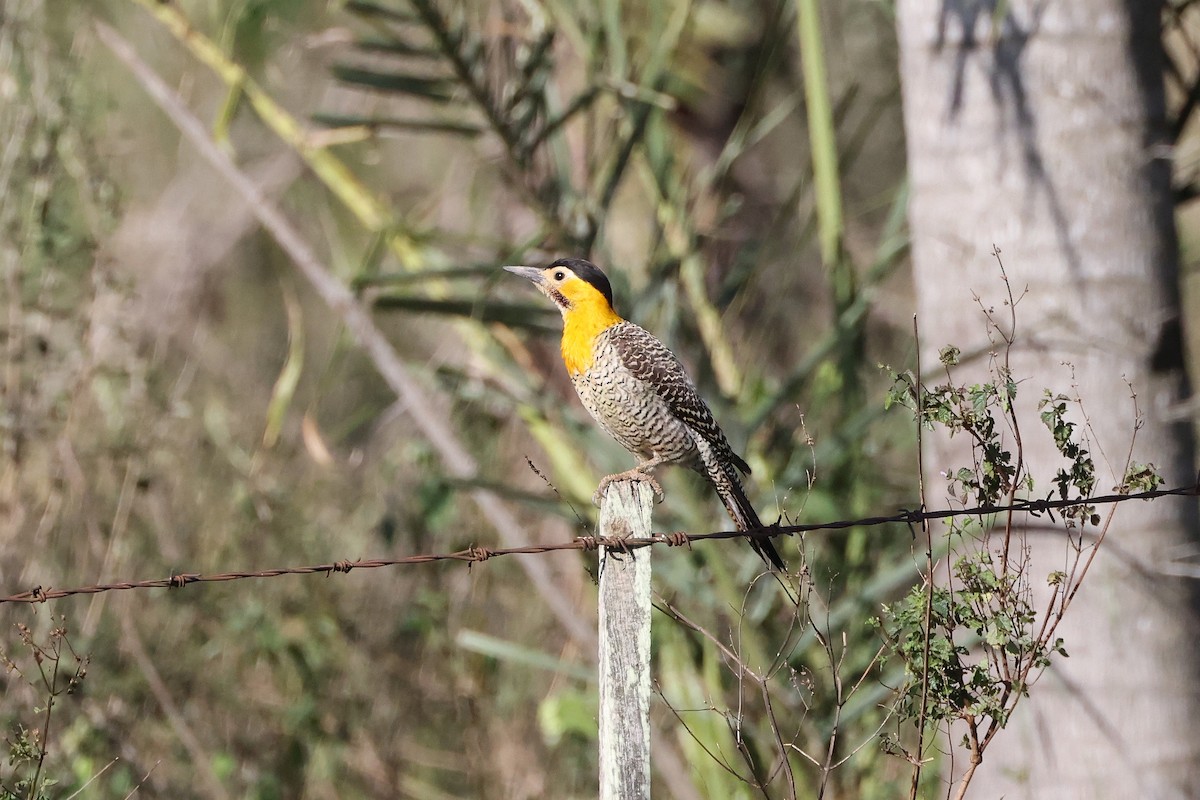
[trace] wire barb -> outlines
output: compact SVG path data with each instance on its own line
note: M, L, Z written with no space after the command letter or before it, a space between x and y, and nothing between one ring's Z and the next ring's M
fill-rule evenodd
M687 546L690 551L691 547L691 537L685 531L677 531L669 534L660 534L658 538L669 547Z
M496 552L486 547L472 545L469 551L471 563L481 563L491 558Z

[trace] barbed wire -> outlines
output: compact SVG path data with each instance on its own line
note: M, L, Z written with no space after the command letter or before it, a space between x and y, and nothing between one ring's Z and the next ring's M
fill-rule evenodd
M582 536L566 542L501 548L474 546L456 552L407 556L389 559L343 560L322 564L251 571L235 571L211 574L178 573L166 578L108 583L63 589L36 586L26 591L0 598L0 604L20 603L33 604L72 596L136 589L181 588L194 583L209 583L322 573L330 575L358 570L452 561L476 564L501 556L541 554L560 551L579 550L589 551L603 547L627 552L656 545L689 546L695 542L748 537L766 539L812 532L896 524L912 525L934 520L964 516L983 516L1013 513L1048 514L1056 510L1118 503L1135 500L1150 500L1171 496L1200 496L1200 479L1194 485L1175 488L1112 494L1088 498L1027 500L1004 506L987 505L961 509L903 510L896 514L818 523L787 525L776 524L748 531L723 531L700 533L656 533L649 537L625 538Z

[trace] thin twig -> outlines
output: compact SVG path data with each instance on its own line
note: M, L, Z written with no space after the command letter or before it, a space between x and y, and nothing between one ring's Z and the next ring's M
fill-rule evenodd
M103 767L94 774L75 791L64 799L67 800L73 800L77 797L89 786L106 772L110 768L120 760L119 757L114 757Z
M934 583L933 545L931 527L928 520L924 520L921 527L925 537L926 549L926 584L923 629L924 646L922 660L920 710L917 719L917 743L909 794L911 800L916 800L922 768L923 758L925 727L928 719L929 675L932 634L932 614ZM914 382L916 412L916 436L918 467L917 474L920 508L925 509L926 497L924 480L922 394L922 383L919 379ZM913 326L916 354L916 375L921 375L921 354L918 319L914 313Z

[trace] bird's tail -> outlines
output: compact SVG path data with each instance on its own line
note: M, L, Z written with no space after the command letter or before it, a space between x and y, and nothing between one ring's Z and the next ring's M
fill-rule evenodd
M736 474L730 474L732 469L721 469L718 475L710 477L727 511L738 530L753 530L765 527L746 495ZM779 571L786 572L786 564L769 538L747 537L751 546L764 561Z

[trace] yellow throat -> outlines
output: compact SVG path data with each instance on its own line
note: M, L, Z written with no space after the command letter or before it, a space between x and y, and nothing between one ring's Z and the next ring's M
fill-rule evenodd
M611 307L600 293L592 289L591 291L573 292L569 296L572 307L563 311L564 325L561 347L562 357L569 374L573 377L587 371L593 363L595 338L603 331L624 321Z

